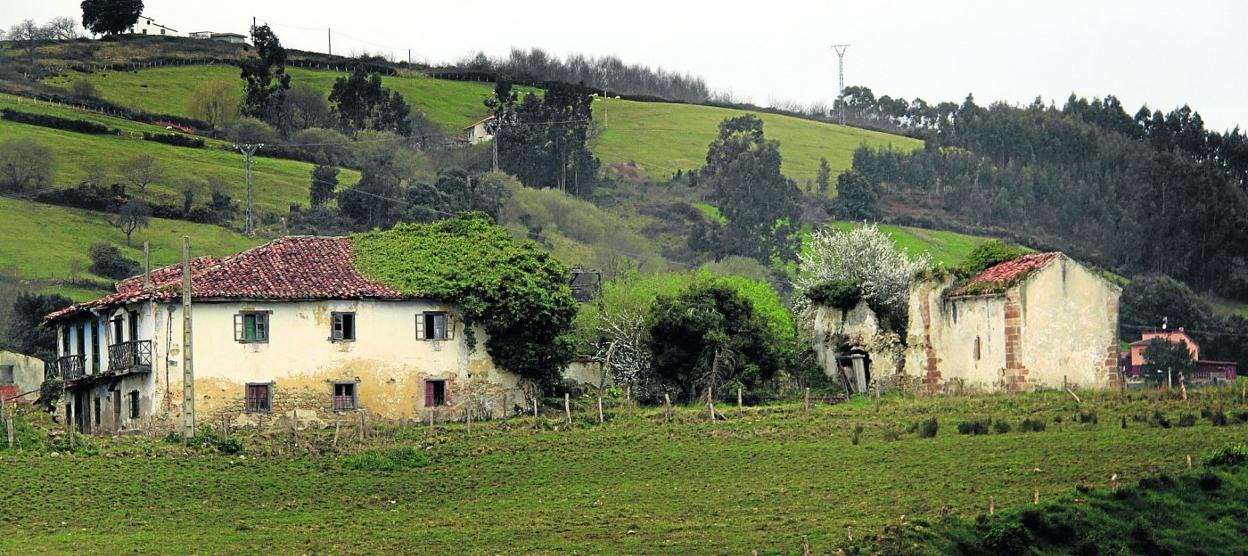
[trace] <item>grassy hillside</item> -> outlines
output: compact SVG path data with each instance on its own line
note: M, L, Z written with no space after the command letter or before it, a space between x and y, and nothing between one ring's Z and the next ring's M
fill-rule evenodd
M90 135L0 120L0 137L29 138L51 148L59 163L55 187L77 186L86 176L87 163L100 163L113 174L113 181L122 181L116 174L116 163L143 154L152 155L168 169L168 179L149 186L149 199L168 204L179 204L181 199L180 180L184 178L203 180L211 176L221 177L228 185L226 192L235 200L245 199L245 174L243 157L236 152L207 147L196 149L167 145L129 136ZM306 204L312 165L300 162L256 157L253 166L254 199L258 211L285 214L292 202ZM88 119L130 132L165 132L160 127L49 105L36 106L11 96L0 96L0 108L9 107L24 111L44 113L67 118ZM359 179L358 171L344 170L340 175L340 181L350 185ZM197 202L207 201L210 191L199 191Z
M65 85L82 78L95 84L103 99L121 105L154 113L185 115L187 98L197 85L206 80L220 80L238 83L241 91L240 69L230 65L162 67L132 72L116 71L87 74L73 72L46 80L51 85ZM488 113L482 102L493 93L493 84L432 79L422 74L411 76L383 76L383 85L401 93L414 110L421 112L449 133L457 133ZM339 72L310 70L292 67L287 69L292 85L308 85L328 94L336 79L347 74Z
M133 235L134 247L126 247L124 234L109 223L105 214L8 198L0 197L0 239L0 265L10 274L32 282L40 289L71 277L71 266L77 261L80 271L80 277L108 281L87 272L90 262L87 251L93 243L106 242L119 246L126 255L138 261L142 260L141 246L144 239L151 242L152 265L171 264L181 259L181 236L190 236L193 255L226 255L257 245L264 240L252 239L218 226L154 218L148 228L136 230ZM52 289L79 299L98 297L102 292L79 288L52 287Z
M665 179L679 169L687 170L704 165L707 148L717 135L719 123L726 118L739 116L748 113L740 110L685 104L640 102L610 99L594 102L594 118L601 130L593 149L605 164L635 162L652 178ZM783 158L782 172L804 186L806 180L816 180L820 157L826 157L835 175L851 167L853 151L861 145L909 150L920 148L922 141L900 136L772 114L757 113L763 121L766 138L778 140Z
M592 147L605 164L634 162L653 179L668 179L676 170L697 168L703 164L708 144L716 137L718 124L724 119L748 113L740 110L686 104L639 102L613 99L596 101L593 115L601 130ZM921 147L921 141L900 136L760 112L768 138L779 140L784 158L783 172L802 184L817 177L819 157L826 157L835 175L851 166L853 150L862 145L912 150ZM186 98L198 83L208 79L239 81L238 69L232 65L166 67L130 72L106 72L62 75L47 80L50 84L65 85L76 79L87 79L96 85L105 100L154 113L186 114ZM412 77L385 77L382 84L402 93L409 104L451 133L459 133L463 127L488 114L482 102L492 94L492 84L441 80L419 75ZM341 73L288 68L293 84L307 84L327 93Z
M46 450L0 456L0 488L7 499L33 501L7 506L0 552L30 554L75 552L246 553L260 546L274 553L665 554L798 554L805 535L814 554L831 554L848 539L874 536L904 515L909 521L937 518L943 506L954 516L972 518L984 513L992 496L998 512L1031 507L1034 491L1046 502L1080 484L1104 488L1115 473L1125 485L1159 472L1178 473L1186 460L1245 435L1247 424L1216 427L1198 417L1192 427L1161 428L1134 419L1160 410L1172 419L1212 406L1243 412L1238 390L1194 391L1187 403L1149 393L1081 392L1082 404L1060 392L969 398L884 398L877 412L868 399L803 411L798 403L737 410L722 404L728 420L709 424L703 408L679 409L672 424L665 423L660 410L607 407L608 423L598 426L596 405L588 398L574 399L574 426L562 421L562 399L554 400L536 427L532 417L438 427L381 424L361 447L351 418L346 420L335 448L333 426L301 430L294 449L287 434L243 438L246 456L183 455L184 445L136 437L94 442L93 449L49 458ZM396 448L417 452L407 466L386 470L359 468L376 458L333 456L358 450L383 456ZM1011 432L975 436L958 434L957 425L966 419L988 418L1011 425ZM907 427L930 416L938 420L936 437L924 439ZM1024 417L1047 422L1044 432L1019 432ZM1079 412L1099 414L1099 422L1079 423Z
M976 246L994 238L967 235L949 231L927 229L885 224L880 224L879 229L894 240L902 248L912 255L923 252L928 253L932 258L933 262L953 266L961 262ZM852 222L839 221L829 225L841 230L849 230L862 224Z

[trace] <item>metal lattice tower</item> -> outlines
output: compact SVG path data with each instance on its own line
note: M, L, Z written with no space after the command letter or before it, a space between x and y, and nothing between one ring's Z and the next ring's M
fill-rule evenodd
M838 56L838 89L837 100L840 105L840 124L845 126L845 120L844 103L840 101L844 86L844 56L850 44L831 45Z

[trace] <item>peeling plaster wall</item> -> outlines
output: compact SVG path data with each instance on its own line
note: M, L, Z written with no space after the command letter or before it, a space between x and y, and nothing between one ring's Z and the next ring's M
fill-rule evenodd
M1061 256L1003 294L946 299L942 294L952 283L951 279L917 282L910 291L908 347L906 357L906 373L922 377L926 390L936 392L955 383L969 390L1029 389L1039 386L1060 387L1065 381L1079 387L1100 388L1116 386L1117 341L1116 334L1120 289L1071 259ZM979 342L979 359L975 358L976 338Z
M416 313L442 310L458 316L453 305L424 301L350 301L197 303L192 306L196 411L198 420L218 422L223 413L233 420L252 419L242 414L246 383L273 383L273 413L301 410L299 417L328 418L333 381L358 381L356 391L359 408L386 418L426 418L425 379L446 379L449 407L438 408L438 418L456 418L460 411L456 391L472 377L501 385L504 393L490 409L500 415L511 400L521 400L516 376L496 369L485 348L487 334L479 327L475 329L476 350L469 352L461 319L454 318L454 339L438 341L416 339ZM181 339L182 307L170 304L157 311L170 321L172 333L167 348L170 390L167 409L176 414L182 397ZM243 344L234 339L234 316L241 311L269 311L269 341ZM355 312L356 341L331 341L331 313Z
M847 310L829 306L818 305L813 307L812 331L816 358L825 374L836 382L843 379L837 365L837 336L844 336L848 342L867 352L871 358L871 379L888 377L902 371L903 355L900 340L894 333L881 331L877 316L866 302L859 302L854 308Z
M1118 300L1122 290L1086 268L1063 256L1033 275L1019 286L1022 326L1021 362L1028 371L1028 384L1061 387L1064 378L1073 385L1088 388L1102 388L1116 384Z
M43 381L44 375L44 362L36 358L12 352L0 351L0 366L11 366L13 373L13 382L9 384L0 383L0 395L7 397L34 391L22 397L22 400L33 402L38 398L38 391Z

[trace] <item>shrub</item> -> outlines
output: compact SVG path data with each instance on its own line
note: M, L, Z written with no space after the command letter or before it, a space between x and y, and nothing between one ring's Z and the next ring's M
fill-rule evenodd
M901 434L898 430L890 428L883 433L883 439L888 442L900 440Z
M0 141L0 190L21 191L45 188L52 183L56 173L56 161L53 152L43 144L29 139L10 138Z
M1163 428L1169 428L1172 426L1171 422L1165 414L1159 410L1155 410L1149 421L1151 425Z
M1023 432L1045 432L1047 423L1045 419L1041 417L1042 418L1025 418L1020 424L1020 430Z
M921 438L933 438L937 435L938 429L938 420L934 417L930 417L930 418L919 423L918 427L918 433Z
M993 423L994 431L999 434L1003 434L1011 432L1011 426L1008 421L1002 420L998 420Z
M79 78L72 82L68 88L68 90L73 96L86 99L98 99L100 96L98 89L88 80Z
M345 457L343 461L344 466L350 469L365 471L395 471L423 467L432 463L430 456L416 447L412 446L373 450L361 452Z
M836 280L818 284L812 287L806 292L806 297L813 303L846 310L852 309L861 301L863 294L861 282L857 281Z
M193 148L203 148L206 142L201 138L174 133L164 133L166 134L144 132L143 139L171 145Z
M92 246L89 250L91 261L90 272L101 276L120 280L137 274L140 268L139 263L122 255L117 246L101 243Z
M1182 413L1177 423L1177 426L1182 427L1189 427L1194 426L1197 420L1197 415L1190 413Z
M1220 409L1209 411L1208 419L1210 420L1212 426L1218 427L1219 426L1226 426L1229 422L1228 418L1224 411Z
M1210 467L1221 466L1234 466L1242 464L1248 461L1248 444L1240 442L1238 443L1225 445L1207 455L1205 459L1205 465Z
M981 435L988 434L992 419L984 418L960 422L957 427L960 434Z
M1090 411L1080 411L1077 416L1078 422L1086 424L1097 424L1099 420L1098 415L1096 411L1088 410Z
M1239 424L1248 423L1248 411L1241 410L1234 413L1234 418L1235 422Z
M0 109L0 117L6 120L33 125L82 133L95 134L118 134L117 130L92 121L64 118L47 115L22 112L7 108Z

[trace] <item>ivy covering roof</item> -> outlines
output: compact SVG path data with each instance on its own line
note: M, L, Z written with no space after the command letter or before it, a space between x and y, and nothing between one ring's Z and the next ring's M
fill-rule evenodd
M1046 266L1062 254L1059 252L1048 252L1044 253L1030 253L990 267L977 274L964 284L951 292L950 296L961 296L999 294L1019 283L1033 272Z

